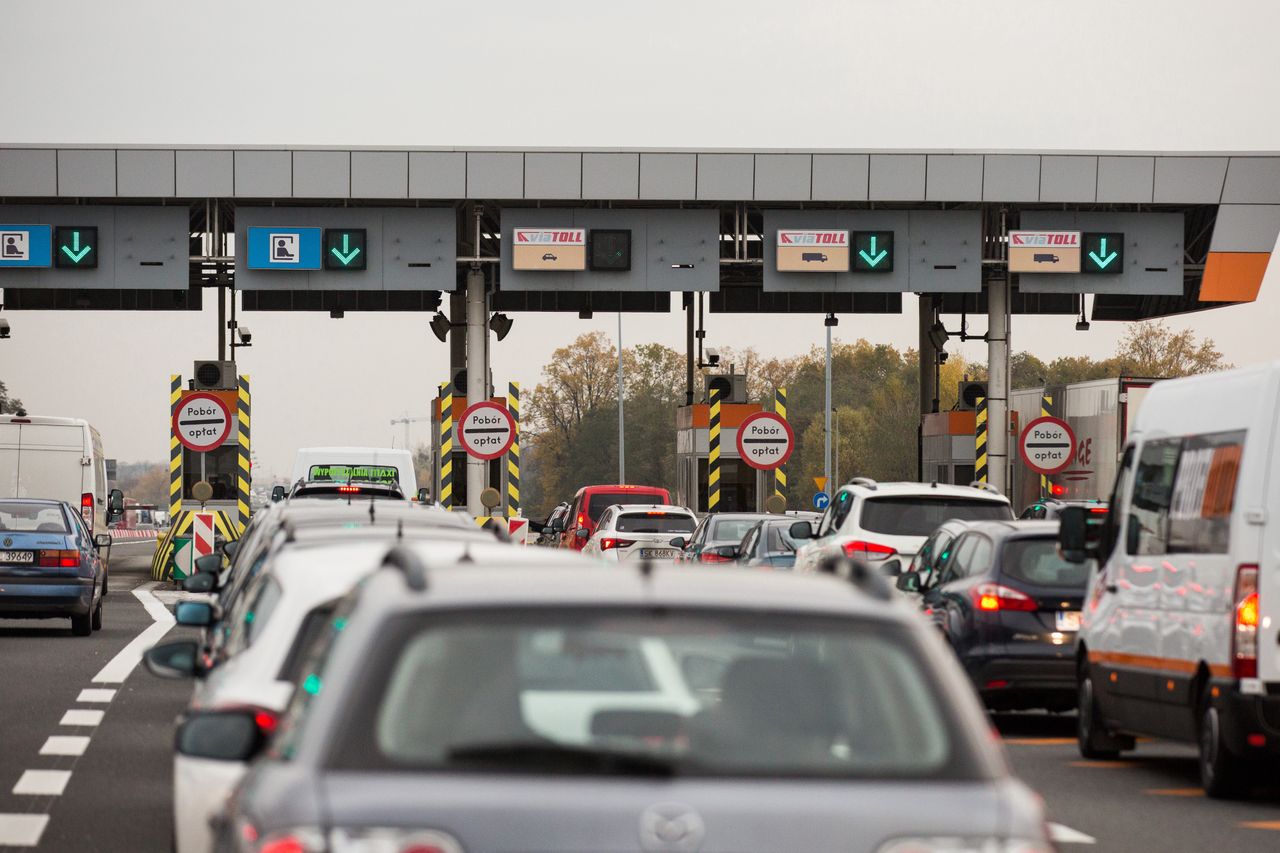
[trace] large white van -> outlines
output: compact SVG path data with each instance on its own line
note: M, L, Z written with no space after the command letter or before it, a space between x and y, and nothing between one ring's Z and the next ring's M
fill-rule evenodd
M395 481L406 498L412 499L418 494L413 455L408 449L365 447L311 447L299 449L296 456L291 482L295 483L299 481L365 479L363 480L391 481L393 472Z
M62 500L79 510L94 536L108 532L108 523L123 512L123 495L117 490L108 491L102 442L98 431L83 419L40 416L1 415L0 420L0 498L41 498Z
M1260 768L1276 774L1280 761L1280 363L1235 371L1157 383L1148 393L1122 455L1106 518L1096 538L1087 534L1083 508L1071 508L1063 515L1060 539L1064 555L1078 562L1093 556L1099 562L1086 597L1077 645L1080 752L1087 758L1106 758L1133 747L1135 734L1197 742L1203 786L1211 797L1243 793Z

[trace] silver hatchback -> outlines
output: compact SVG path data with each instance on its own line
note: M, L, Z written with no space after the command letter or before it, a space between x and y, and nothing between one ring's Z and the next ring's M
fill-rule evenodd
M477 565L426 568L410 544L388 554L388 565L343 603L306 665L308 673L274 740L265 746L246 712L230 711L179 730L179 744L222 758L265 750L236 795L221 829L221 849L240 851L437 851L830 851L880 853L1039 853L1051 850L1038 797L1011 776L971 690L936 635L871 572L851 572L859 581L728 568L639 568L605 571L576 563L539 569Z

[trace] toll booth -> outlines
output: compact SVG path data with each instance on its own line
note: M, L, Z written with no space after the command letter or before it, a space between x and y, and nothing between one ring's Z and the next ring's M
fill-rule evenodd
M960 485L968 485L976 479L976 412L971 409L959 409L922 415L921 434L921 481ZM1010 441L1016 438L1018 418L1016 411L1010 413ZM1012 472L1014 462L1010 459L1009 464Z
M451 395L451 413L450 494L447 501L449 509L466 510L468 500L466 471L469 456L458 441L456 431L458 422L469 405L467 398L461 395ZM442 439L443 435L441 419L444 398L438 395L432 402L431 418L432 434L432 456L431 501L441 501L442 489ZM486 485L497 489L504 500L494 511L494 515L511 515L510 469L508 456L504 455L486 462ZM490 401L507 409L509 403L505 398L494 396Z
M773 493L774 471L753 469L740 458L737 447L737 429L747 417L764 409L759 403L722 403L721 408L720 457L720 512L764 512L764 502ZM698 513L708 512L710 421L710 405L706 402L678 408L676 414L676 503L689 507Z

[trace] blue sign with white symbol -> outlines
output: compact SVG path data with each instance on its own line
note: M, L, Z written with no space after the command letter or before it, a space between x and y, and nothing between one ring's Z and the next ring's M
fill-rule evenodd
M825 510L828 506L830 502L830 497L828 493L824 492L816 492L813 497L813 506L818 510Z
M322 228L276 226L272 227L248 227L248 269L293 270L320 270L322 260Z
M52 264L52 228L48 225L0 225L0 268L49 268Z

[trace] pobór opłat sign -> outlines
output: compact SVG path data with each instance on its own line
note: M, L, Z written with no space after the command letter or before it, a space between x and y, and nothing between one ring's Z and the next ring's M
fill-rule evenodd
M512 261L514 270L559 270L580 271L586 269L586 230L582 228L515 228L513 233L512 245L513 249Z
M173 414L172 421L173 433L186 448L199 452L208 452L220 446L230 437L232 429L232 419L228 405L213 392L194 392L181 399Z
M780 272L848 272L850 268L850 255L849 232L841 230L803 230L779 229L776 238L776 269Z
M1081 231L1010 231L1008 246L1008 271L1014 273L1079 273L1081 269Z
M515 435L515 423L505 408L490 401L482 401L469 407L458 420L458 439L464 450L473 457L489 460L502 456L512 445Z

